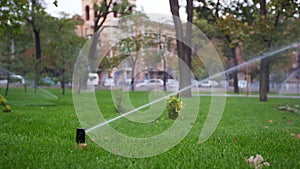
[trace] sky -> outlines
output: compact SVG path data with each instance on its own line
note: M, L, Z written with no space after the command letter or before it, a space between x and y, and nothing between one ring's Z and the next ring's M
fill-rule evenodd
M58 7L57 7L53 4L54 0L43 0L46 4L46 11L52 15L53 16L59 16L59 12L63 11L64 12L72 15L77 14L82 15L81 0L58 0ZM169 0L137 0L136 5L138 10L142 10L146 13L151 13L166 14L170 15Z
M54 0L44 0L44 1L46 4L46 11L52 15L53 16L59 16L59 14L62 10L64 12L72 15L77 14L82 15L81 4L81 0L58 0L58 5L57 7L53 4Z

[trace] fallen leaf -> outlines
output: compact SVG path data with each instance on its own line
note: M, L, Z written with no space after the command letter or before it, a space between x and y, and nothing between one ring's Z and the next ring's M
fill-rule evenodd
M270 166L270 163L268 162L264 162L264 158L259 154L256 154L256 155L255 159L254 156L250 156L250 158L249 159L245 159L247 163L248 164L252 167L254 167L256 169L260 169L264 166L262 165L266 166Z
M265 129L269 129L269 126L264 126Z
M271 119L266 122L273 123L273 120Z
M256 156L254 160L254 163L258 165L259 164L263 162L264 160L264 159L260 154L256 154Z
M263 164L264 166L268 166L269 168L270 164L269 162L264 162Z
M248 163L253 163L254 160L254 156L250 156L248 160L247 158L246 161Z
M297 134L291 133L291 137L295 137L294 138L300 139L300 133Z
M288 124L292 124L294 122L290 119L288 119Z

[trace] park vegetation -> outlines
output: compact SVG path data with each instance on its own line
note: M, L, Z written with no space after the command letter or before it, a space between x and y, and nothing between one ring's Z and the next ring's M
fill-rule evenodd
M245 1L234 0L229 3L224 0L186 0L186 4L187 18L182 18L178 12L181 6L177 0L170 2L170 14L193 23L203 31L215 46L221 58L225 69L238 65L237 54L241 55L243 60L247 60L254 56L264 53L272 49L292 43L299 40L299 8L300 4L298 1L288 0L271 1L261 0L243 0ZM1 48L0 53L1 67L11 72L22 75L27 79L31 79L32 83L36 86L42 84L42 78L48 76L55 77L56 81L60 82L63 94L66 84L71 81L71 77L74 63L79 52L85 40L75 35L75 25L82 24L78 17L73 17L62 14L60 18L55 18L46 13L43 5L43 1L37 0L24 1L10 0L1 0L0 23L0 30ZM250 80L258 79L260 83L260 101L267 101L267 93L269 92L270 76L270 72L281 73L285 73L288 71L289 57L285 57L288 58L283 60L273 59L263 59L260 64L255 65L252 71L246 73L251 75ZM131 14L135 7L127 1L122 1L122 3L117 3L111 0L106 0L101 3L94 3L95 15L94 32L102 30L109 14L112 14L119 17ZM197 79L202 79L208 77L203 64L193 56L189 48L177 41L177 51L178 55L193 71ZM188 24L184 29L179 20L174 20L177 37L185 37L186 44L193 46L192 35L194 34ZM238 81L238 75L236 71L227 75L233 82L234 92L239 94ZM123 57L106 62L113 63L118 63ZM101 72L105 72L111 70L111 66L107 70L104 65ZM55 0L53 5L60 5ZM143 38L137 37L133 42ZM186 83L190 83L189 80L183 79ZM134 46L139 46L136 41ZM9 87L9 82L7 85L7 92ZM189 93L183 95L191 95ZM182 82L181 84L188 85ZM90 50L94 49L92 46Z

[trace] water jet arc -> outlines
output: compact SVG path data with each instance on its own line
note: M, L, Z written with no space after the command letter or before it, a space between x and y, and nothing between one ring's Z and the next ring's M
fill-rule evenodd
M268 58L276 54L280 53L289 49L296 48L300 46L300 43L294 43L292 44L287 46L261 55L255 57L241 64L228 69L224 71L211 76L207 78L201 80L200 83L217 77L220 76L224 75L224 74L233 72L248 65L252 64L263 59ZM151 105L166 99L171 96L177 94L181 92L189 89L195 86L197 84L194 84L187 86L175 92L169 94L165 96L153 101L141 106L137 108L127 112L121 115L111 119L99 124L92 127L86 130L85 132L88 133L98 128L108 124L123 117L133 113Z

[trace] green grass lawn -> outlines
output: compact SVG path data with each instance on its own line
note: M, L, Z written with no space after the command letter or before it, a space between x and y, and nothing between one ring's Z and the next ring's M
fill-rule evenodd
M249 168L244 159L260 153L266 161L270 163L270 168L300 168L300 139L291 136L292 133L296 134L300 133L300 114L281 111L276 110L276 106L280 104L288 104L293 105L300 104L300 99L286 99L272 98L266 103L259 102L257 98L247 98L233 97L227 98L225 110L218 128L208 141L200 144L198 139L210 105L210 97L201 97L200 109L196 123L186 138L171 150L153 157L136 159L122 157L107 152L87 138L88 150L76 149L75 136L76 128L80 127L72 102L71 90L67 90L66 96L62 96L59 89L47 89L59 97L57 99L43 98L42 101L33 97L24 97L23 91L13 92L7 98L13 109L13 113L0 113L0 168L115 168ZM111 126L120 127L119 131L129 134L138 135L144 131L151 136L151 128L158 128L155 132L162 131L173 123L167 119L167 115L163 114L158 120L158 124L138 124L134 125L124 119L114 122ZM97 97L107 104L100 105L101 110L105 110L104 117L109 118L117 116L108 91L96 91ZM136 101L137 106L143 104L148 93L143 92L136 92L131 94ZM24 104L31 101L31 104Z

